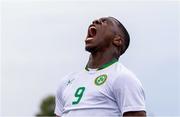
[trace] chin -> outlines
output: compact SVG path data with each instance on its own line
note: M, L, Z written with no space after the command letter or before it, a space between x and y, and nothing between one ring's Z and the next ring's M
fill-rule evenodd
M89 53L95 52L96 48L95 50L95 47L91 47L87 46L85 48L86 51L91 52Z

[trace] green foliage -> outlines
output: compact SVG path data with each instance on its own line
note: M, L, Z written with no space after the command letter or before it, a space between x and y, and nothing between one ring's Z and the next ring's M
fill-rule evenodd
M52 96L49 96L43 99L40 106L40 111L37 115L36 113L36 117L43 116L55 116L54 112L55 106L55 97L51 95Z

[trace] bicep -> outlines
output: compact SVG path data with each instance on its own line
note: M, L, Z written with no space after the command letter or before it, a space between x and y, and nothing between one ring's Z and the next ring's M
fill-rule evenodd
M144 111L131 111L129 112L125 112L123 115L123 117L146 117L146 112Z

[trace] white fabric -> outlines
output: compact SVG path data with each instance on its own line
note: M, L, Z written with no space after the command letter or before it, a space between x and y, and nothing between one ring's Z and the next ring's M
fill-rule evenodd
M84 70L80 72L71 74L66 76L60 83L60 86L57 91L56 100L55 114L59 116L65 117L70 116L89 116L108 117L112 116L117 117L122 116L124 112L133 111L140 111L144 110L145 112L145 97L144 92L142 86L140 82L136 77L136 76L120 63L118 62L117 62L104 69L97 71L88 71ZM78 104L73 105L72 102L77 100L77 97L75 95L76 90L80 87L85 87L85 89L83 93L83 95ZM99 76L104 74L108 75L107 76L107 78L104 84L97 86L95 83L95 79Z

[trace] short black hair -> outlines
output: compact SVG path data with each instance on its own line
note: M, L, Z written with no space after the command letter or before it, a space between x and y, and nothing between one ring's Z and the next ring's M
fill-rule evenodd
M112 18L116 20L118 26L122 34L121 37L122 35L123 39L124 44L123 42L124 47L122 48L119 56L120 56L126 51L129 46L130 42L130 37L128 32L124 26L120 21L113 17Z

